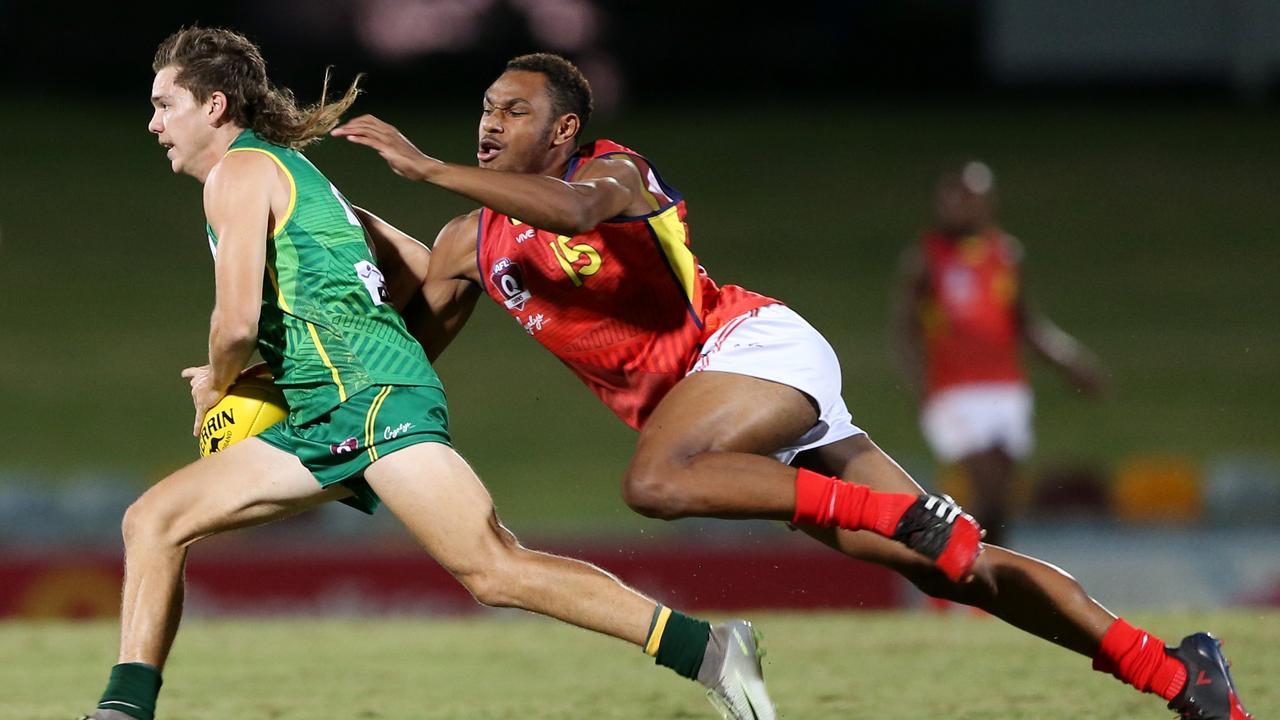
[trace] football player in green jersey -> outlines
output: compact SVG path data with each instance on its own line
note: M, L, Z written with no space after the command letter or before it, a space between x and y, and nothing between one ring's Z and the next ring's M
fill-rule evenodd
M178 628L183 602L183 568L189 545L213 534L287 517L335 499L369 512L384 503L421 544L484 605L526 609L631 642L680 674L705 685L709 696L726 718L773 719L775 714L765 689L750 623L738 620L715 625L666 609L588 563L525 549L498 520L491 498L469 466L450 446L444 393L424 354L394 310L355 210L297 150L328 132L357 96L354 83L341 100L300 110L289 93L270 86L260 50L242 36L228 30L187 28L166 39L155 55L150 130L165 149L173 170L201 180L217 286L206 365L185 369L195 406L196 431L206 410L220 399L258 349L291 406L288 418L263 433L188 465L158 482L128 509L124 517L125 565L119 657L92 720L152 720L164 665Z

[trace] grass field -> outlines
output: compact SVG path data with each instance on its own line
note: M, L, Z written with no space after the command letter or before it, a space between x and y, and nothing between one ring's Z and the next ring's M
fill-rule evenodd
M696 686L676 677L623 644L548 621L519 615L498 614L485 619L435 620L190 622L184 627L169 666L160 705L161 718L211 719L420 718L435 720L561 719L624 720L715 717ZM1170 716L1155 696L1143 696L1089 669L1088 660L1034 640L992 619L906 612L892 613L763 615L754 618L766 635L766 675L782 717L798 720L824 718L902 718L1078 720L1082 718L1165 718ZM116 628L107 624L0 624L0 717L28 720L68 720L94 703L113 658ZM1192 630L1210 628L1227 638L1238 687L1254 715L1264 720L1280 715L1280 691L1272 680L1280 674L1280 613L1239 610L1231 613L1148 614L1132 618L1171 641Z

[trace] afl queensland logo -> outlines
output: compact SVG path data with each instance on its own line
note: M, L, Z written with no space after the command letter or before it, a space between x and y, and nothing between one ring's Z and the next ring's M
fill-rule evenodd
M531 297L531 293L524 288L522 271L519 265L504 256L493 265L490 276L490 281L502 294L505 299L504 305L509 310L519 311L523 309L526 303Z
M355 452L359 447L359 443L357 438L353 436L348 438L340 443L330 445L331 454L338 455Z

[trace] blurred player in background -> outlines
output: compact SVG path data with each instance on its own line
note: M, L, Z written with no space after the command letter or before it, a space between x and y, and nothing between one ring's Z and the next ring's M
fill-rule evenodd
M1028 304L1021 271L1023 250L1018 240L1002 231L997 222L994 176L986 164L971 162L940 177L935 198L935 224L903 256L896 303L895 344L902 369L922 401L921 430L939 462L960 464L974 492L966 506L986 531L986 542L1004 546L1010 498L1019 462L1032 450L1032 394L1020 357L1025 346L1060 370L1081 393L1096 397L1103 388L1102 374L1092 353Z
M977 606L1029 632L1093 658L1095 667L1167 700L1185 717L1243 719L1218 643L1206 633L1190 636L1176 650L1111 614L1089 597L1071 577L1048 564L993 546L977 556L977 526L948 499L928 495L854 424L841 397L838 359L821 335L782 303L734 286L717 287L698 264L689 247L685 202L646 158L610 140L581 143L592 108L590 86L575 66L554 54L515 57L483 96L476 167L446 163L425 155L393 127L368 115L348 122L333 133L376 150L398 175L453 191L484 206L449 223L440 231L430 256L414 240L382 223L373 228L374 241L389 254L418 259L403 265L425 279L419 308L408 307L410 327L434 359L459 332L481 295L487 294L586 383L607 406L641 434L622 488L627 503L643 515L668 519L693 516L783 519L852 556L891 566L932 594Z
M187 28L169 37L156 52L150 127L176 171L202 181L209 242L214 254L216 297L209 339L209 364L182 372L190 380L197 431L206 410L220 400L257 348L289 402L290 417L260 434L201 459L161 480L129 508L124 519L125 561L120 653L93 720L153 719L163 668L178 628L183 604L183 569L189 545L204 537L293 515L334 499L371 513L383 502L435 559L486 605L523 608L634 643L677 672L703 683L725 717L752 720L775 718L761 675L752 628L744 620L711 625L660 606L591 564L524 549L497 518L490 496L464 460L451 448L445 399L439 379L390 302L361 223L344 197L297 149L325 135L357 96L355 84L336 102L299 110L289 93L269 85L261 53L249 40L228 30Z

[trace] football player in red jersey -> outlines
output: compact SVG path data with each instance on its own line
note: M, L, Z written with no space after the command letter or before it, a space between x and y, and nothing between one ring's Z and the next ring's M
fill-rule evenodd
M712 284L689 250L684 202L644 157L610 140L579 145L591 108L590 87L575 66L554 54L515 57L484 95L476 167L445 163L424 154L392 126L369 115L354 119L333 133L376 150L398 175L453 191L484 206L444 226L431 252L373 215L365 214L380 252L411 273L410 286L425 273L420 311L411 328L434 359L458 333L481 294L488 294L582 379L618 416L641 433L622 486L631 508L649 517L769 518L787 521L850 556L892 566L928 593L978 607L1025 630L1094 659L1094 667L1166 699L1185 717L1244 719L1216 640L1205 634L1192 635L1176 650L1107 611L1057 567L993 546L980 553L977 525L947 498L928 495L854 424L840 397L840 371L834 353L821 335L781 303L739 288Z
M1029 454L1032 446L1032 394L1020 359L1024 346L1050 362L1082 393L1094 397L1102 391L1103 377L1094 354L1027 304L1020 275L1022 248L1016 239L1002 231L996 222L994 176L987 165L975 161L941 175L935 196L935 225L904 252L901 264L895 330L899 360L905 375L921 398L921 428L932 451L941 463L959 463L971 483L974 498L966 505L987 532L985 539L989 544L1002 545L1017 461Z

